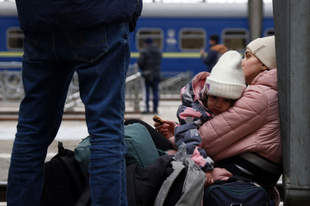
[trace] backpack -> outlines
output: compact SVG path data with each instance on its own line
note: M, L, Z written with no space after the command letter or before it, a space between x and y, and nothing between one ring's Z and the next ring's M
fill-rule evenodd
M79 163L75 160L74 156L74 152L68 149L64 149L62 142L58 142L58 154L54 156L51 160L45 163L45 167L44 184L40 204L46 206L70 206L79 205L79 201L84 203L82 205L86 206L90 205L89 198L90 200L90 194L87 190L88 184L88 177L84 175L80 168Z
M177 206L201 206L203 196L203 192L205 180L205 174L190 157L186 157L183 163L179 161L173 161L172 164L173 171L162 185L160 190L155 201L154 206L168 206L172 205Z
M133 164L137 164L137 166L141 168L145 168L152 162L160 156L166 154L166 153L156 148L151 136L144 125L137 123L132 124L124 126L124 140L127 146L127 151L125 155L126 164L129 165ZM89 136L82 140L74 150L76 160L78 161L81 167L82 171L86 174L88 174L88 170L90 151L89 146L90 148Z
M269 196L265 188L261 187L260 185L253 181L238 176L234 176L225 181L215 181L215 183L209 187L205 188L203 200L203 206L274 206L274 200L269 200Z
M160 157L153 162L145 169L136 167L135 165L131 165L127 166L127 190L128 206L147 206L151 205L158 206L169 206L173 205L184 206L188 205L195 206L200 206L202 201L205 178L205 174L196 164L192 159L188 158L185 159L184 163L180 161L175 161L174 157L170 155L165 155Z
M158 193L163 183L166 179L172 172L173 170L170 164L173 160L172 155L165 155L160 157L154 161L146 168L141 168L137 166L137 164L128 165L126 168L127 190L127 196L128 206L145 206L154 205L155 200Z

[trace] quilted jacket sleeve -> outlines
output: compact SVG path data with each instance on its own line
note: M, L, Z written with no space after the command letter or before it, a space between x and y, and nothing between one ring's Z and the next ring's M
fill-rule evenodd
M180 105L177 114L179 121L181 125L177 126L175 129L175 143L179 149L183 142L186 146L187 153L194 161L203 171L208 171L213 169L214 162L211 158L207 156L207 154L205 150L201 148L201 138L199 135L198 129L203 122L207 121L212 118L212 115L203 110L201 106L198 104L193 103L192 106L194 108L183 106L185 105Z
M227 111L220 114L216 116L212 119L206 122L200 127L199 132L202 139L202 143L203 147L208 153L212 157L213 157L222 151L227 147L232 145L249 134L255 131L262 125L264 120L268 114L268 98L261 87L263 86L249 86L245 91L242 97Z

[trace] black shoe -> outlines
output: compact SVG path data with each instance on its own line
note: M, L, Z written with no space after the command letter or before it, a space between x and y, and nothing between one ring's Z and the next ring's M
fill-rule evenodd
M140 113L144 114L149 114L151 112L147 111L144 111Z

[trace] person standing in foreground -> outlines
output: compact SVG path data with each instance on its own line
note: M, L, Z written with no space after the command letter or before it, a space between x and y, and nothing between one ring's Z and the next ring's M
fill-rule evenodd
M143 79L144 78L146 94L146 99L145 97L146 105L146 110L142 113L148 113L150 112L149 105L149 93L150 87L152 88L153 96L153 113L158 113L158 110L157 110L159 102L159 88L158 88L160 81L160 77L162 54L160 50L157 46L153 44L153 39L151 38L146 38L145 41L145 47L141 50L140 55L140 56L137 61L138 64L142 72L141 71Z
M130 57L129 33L134 29L136 21L142 10L142 1L113 0L99 1L87 1L81 0L73 1L57 0L38 1L16 0L20 26L24 33L23 80L25 96L20 105L19 117L16 136L13 146L8 178L7 201L7 206L39 206L43 186L44 170L44 162L48 147L54 139L61 123L68 87L75 71L79 77L80 96L85 106L86 121L90 137L91 147L90 164L89 169L92 205L127 205L126 188L125 162L124 155L127 149L123 140L124 130L125 94L125 80Z
M210 73L211 73L212 69L217 62L221 55L225 53L228 49L225 45L221 44L219 44L219 39L218 35L214 34L215 35L211 35L209 39L209 43L210 47L207 56L204 56L204 52L205 53L203 49L200 50L201 58L202 62L207 65L207 67L206 71Z

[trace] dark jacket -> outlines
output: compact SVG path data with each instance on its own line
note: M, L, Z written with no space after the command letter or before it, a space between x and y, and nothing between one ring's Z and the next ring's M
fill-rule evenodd
M143 48L140 53L140 57L138 58L137 62L142 72L141 72L143 77L148 81L151 81L156 78L157 79L161 78L160 77L161 63L162 58L162 54L158 47L153 44L150 44Z
M211 73L212 68L214 67L221 55L225 53L228 50L227 47L222 44L217 44L211 47L210 48L207 56L205 58L202 54L201 58L204 64L205 63L207 66L207 72Z
M190 82L185 85L181 90L180 94L182 103L179 107L177 112L177 116L180 124L176 127L174 131L175 137L175 143L178 148L182 145L183 141L186 146L187 153L194 162L204 171L213 170L214 161L208 156L206 151L201 147L202 141L201 136L199 133L199 128L204 122L208 121L214 117L210 110L204 106L201 100L202 89L206 79L210 74L206 72L202 72L194 76Z
M30 0L16 0L17 9L19 18L20 28L25 31L47 31L58 30L62 31L86 29L95 27L99 25L109 24L118 22L129 21L135 11L138 2L142 10L142 1L132 0Z

